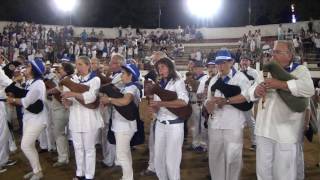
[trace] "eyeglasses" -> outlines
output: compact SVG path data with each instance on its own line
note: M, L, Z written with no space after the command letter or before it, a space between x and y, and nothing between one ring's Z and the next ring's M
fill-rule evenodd
M273 54L288 54L291 52L289 51L285 51L277 50L273 50L272 49L271 54L275 55Z

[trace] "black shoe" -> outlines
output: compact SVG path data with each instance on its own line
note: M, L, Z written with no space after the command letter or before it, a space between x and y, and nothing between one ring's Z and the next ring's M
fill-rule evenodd
M12 166L16 164L18 162L15 160L8 160L6 164L5 163L5 167Z
M211 175L210 174L205 177L209 180L211 180Z
M144 170L141 172L140 173L141 176L156 176L156 173L148 169Z
M102 161L100 161L100 164L102 168L110 168L114 167L114 164L110 166L106 164Z
M256 151L256 145L252 145L249 149L249 150L254 151Z
M41 149L37 152L40 154L43 153L47 153L48 151L48 149Z
M83 176L79 177L81 176L77 176L72 179L74 180L85 180L85 176Z

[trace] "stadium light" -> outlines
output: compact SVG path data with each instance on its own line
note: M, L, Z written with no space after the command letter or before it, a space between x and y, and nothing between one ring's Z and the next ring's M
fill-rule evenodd
M75 1L77 0L54 0L56 5L58 8L59 9L62 11L67 12L71 12L75 7L77 2Z
M187 0L187 4L188 8L192 14L200 18L210 18L214 16L220 8L222 4L222 0Z

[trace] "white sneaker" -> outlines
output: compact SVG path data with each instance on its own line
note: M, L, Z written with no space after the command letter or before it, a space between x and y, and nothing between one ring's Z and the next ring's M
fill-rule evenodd
M37 172L39 173L33 174L33 176L29 179L32 180L39 180L43 178L43 176L42 172Z
M8 170L4 167L0 166L0 173L3 173L7 171Z
M30 172L26 174L22 177L25 179L29 179L35 174L32 172Z
M60 167L65 166L70 162L64 161L66 162L55 162L53 165L53 167Z

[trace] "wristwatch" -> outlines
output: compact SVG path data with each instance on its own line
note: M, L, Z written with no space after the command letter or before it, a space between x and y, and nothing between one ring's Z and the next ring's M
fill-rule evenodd
M111 103L112 98L110 97L108 97L109 104L110 103Z
M229 104L230 104L230 99L228 98L226 98L226 103Z

